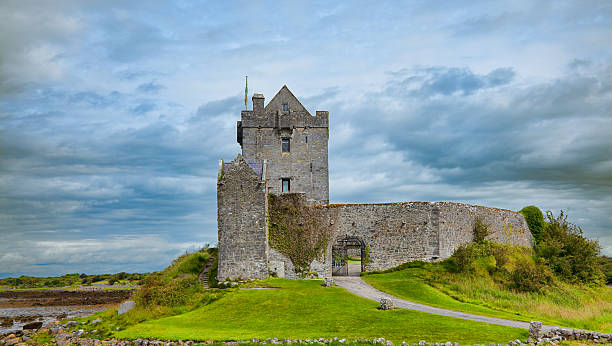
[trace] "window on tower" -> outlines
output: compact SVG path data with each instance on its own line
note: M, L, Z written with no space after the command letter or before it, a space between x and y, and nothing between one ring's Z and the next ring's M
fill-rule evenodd
M282 106L282 112L285 113L289 112L289 107L288 103L283 103Z
M290 178L282 178L282 192L289 192L290 190Z
M281 139L282 145L282 152L290 152L290 139L288 138L283 138Z

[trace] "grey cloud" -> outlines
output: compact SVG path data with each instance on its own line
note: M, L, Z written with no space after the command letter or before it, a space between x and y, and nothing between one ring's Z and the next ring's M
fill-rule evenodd
M163 85L159 84L154 81L149 82L141 84L137 87L137 91L147 93L156 93L161 90L166 88Z
M145 103L141 103L132 109L132 112L138 115L146 114L147 113L155 109L156 109L156 105L154 103L148 102L143 102Z
M510 68L499 68L485 75L476 74L465 68L444 68L436 67L434 68L426 68L414 71L415 73L400 81L395 82L397 88L410 87L416 84L416 88L409 90L415 96L423 96L428 97L438 95L444 95L448 96L456 93L461 96L469 95L479 90L496 87L510 83L514 77L514 71Z
M116 92L116 91L107 96L102 96L95 92L89 91L83 92L78 92L74 94L69 97L68 101L72 103L82 103L88 106L93 107L97 107L102 108L107 107L117 102L119 97L120 97L120 93Z
M550 81L537 84L513 85L514 72L509 69L496 69L485 75L474 74L470 70L442 67L407 69L390 74L391 79L381 93L369 93L356 104L338 101L333 104L332 126L336 131L330 140L331 198L346 202L356 201L415 200L451 200L516 209L533 203L544 209L569 211L571 219L583 225L587 235L609 243L612 223L601 215L612 214L609 204L612 193L612 139L608 133L612 125L612 93L607 87L611 61L578 73L574 72ZM503 89L486 87L503 84ZM444 97L430 97L433 93Z

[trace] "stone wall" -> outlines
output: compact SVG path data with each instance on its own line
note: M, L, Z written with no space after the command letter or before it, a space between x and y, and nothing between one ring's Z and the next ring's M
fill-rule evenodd
M440 258L446 258L451 256L456 248L463 244L473 241L473 227L476 217L482 218L483 222L489 226L488 228L491 233L486 239L493 240L497 242L532 247L532 237L522 213L501 209L446 202L434 203L440 211L440 224L439 228L440 240Z
M258 176L240 154L230 165L221 165L217 188L218 216L218 240L219 258L218 281L242 279L259 279L268 277L268 238L266 222L267 218L265 172L262 178Z
M481 217L489 227L490 234L487 238L498 242L531 247L532 245L531 234L522 214L508 210L446 202L429 203L425 202L406 202L401 203L328 205L324 207L335 212L330 214L330 220L334 225L333 240L348 236L359 237L369 248L369 261L366 271L389 269L410 260L435 260L449 258L457 247L473 241L473 228L476 217Z
M421 203L392 203L388 204L355 204L329 205L325 207L334 214L330 214L334 229L332 241L340 237L350 236L360 238L369 248L369 261L366 270L382 270L396 266L409 260L422 259L429 259L438 255L438 242L437 215L429 205ZM330 253L332 244L330 244L328 249Z
M473 227L477 217L481 217L488 226L491 233L487 238L498 242L531 247L531 234L522 215L514 211L446 202L431 203L423 202L407 202L403 203L368 204L337 204L317 206L326 212L318 222L327 222L330 226L331 237L325 253L311 264L311 272L315 272L321 277L331 277L331 260L333 243L338 239L348 237L358 238L368 247L369 261L366 266L367 271L388 269L411 260L437 260L450 257L456 248L473 240ZM296 198L296 208L305 205L305 197L300 200ZM288 268L285 257L283 267Z

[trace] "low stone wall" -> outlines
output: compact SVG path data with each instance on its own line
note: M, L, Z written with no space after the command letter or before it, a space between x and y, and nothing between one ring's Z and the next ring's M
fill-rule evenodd
M547 330L543 330L542 322L530 321L529 338L528 342L533 343L545 343L563 341L571 341L575 340L580 341L588 341L596 343L612 343L612 334L576 329L571 329L559 327L554 327Z

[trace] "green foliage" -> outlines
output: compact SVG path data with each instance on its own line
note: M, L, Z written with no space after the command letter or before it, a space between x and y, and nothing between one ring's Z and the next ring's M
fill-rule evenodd
M331 236L331 230L324 216L323 210L314 206L305 205L301 203L297 194L284 194L280 196L270 194L268 204L268 225L270 246L278 250L290 258L298 272L308 272L310 263L325 251Z
M63 275L58 277L38 277L22 276L18 278L8 278L0 279L0 286L4 286L13 287L21 289L38 288L59 288L80 285L89 285L93 282L100 282L106 280L114 280L115 282L121 280L129 280L135 283L150 274L147 273L143 274L135 273L131 274L123 272L124 273L110 274L106 274L88 275L84 273L80 274L76 273Z
M363 265L365 270L367 271L367 266L369 265L370 261L370 246L368 245L366 245L364 253L364 257L362 260Z
M145 284L137 294L135 298L137 305L144 307L160 306L167 307L175 307L191 303L195 294L204 292L204 289L200 283L197 275L183 275L173 278L169 278L160 273L157 273L150 276L145 280Z
M178 273L185 274L199 274L202 269L206 264L210 255L207 253L201 252L197 252L186 256L186 259L182 260L183 261L177 260L177 269Z
M47 332L39 332L41 333L36 333L31 335L31 340L37 345L52 345L55 340L55 336Z
M493 255L492 247L496 246L489 242L483 241L479 243L471 243L462 245L456 249L452 257L452 261L456 264L455 268L462 272L467 272L482 271L478 269L484 269L488 274L491 263L495 268L496 259ZM480 260L483 258L489 258L485 260Z
M538 292L546 285L553 284L553 276L549 269L540 261L534 262L534 253L531 249L498 243L485 241L480 243L471 243L460 246L451 257L443 262L444 269L452 273L464 273L490 279L510 289L526 292Z
M559 277L566 280L588 284L599 285L605 283L605 278L598 263L598 258L600 251L600 247L597 241L589 240L583 237L583 233L581 228L567 221L567 216L562 210L558 217L554 217L553 213L548 210L547 215L548 222L541 235L541 239L536 249L538 256L544 259L553 272Z
M597 285L603 284L607 280L600 269L598 256L600 249L598 243L584 238L580 227L568 222L567 217L563 212L556 218L549 211L547 215L548 221L540 234L539 244L536 248L536 252L526 253L517 252L513 247L484 240L488 232L488 227L481 219L477 218L474 225L474 236L475 242L458 247L451 258L444 262L447 268L455 272L464 272L484 276L488 273L492 275L504 284L511 283L511 287L521 291L540 291L543 286L554 282L551 271L560 279L586 284ZM537 215L538 209L534 207L526 207L523 211L529 215ZM551 269L546 271L545 265Z
M602 271L604 274L606 278L606 282L608 285L612 285L612 257L611 257L604 256L600 257L598 261Z
M553 277L549 268L540 261L536 263L532 261L523 261L517 263L516 269L512 271L511 276L513 285L517 290L525 292L541 292L545 287L553 282Z
M185 254L178 258L167 268L161 272L152 274L145 279L144 284L135 296L137 306L144 308L161 307L168 308L172 308L184 306L192 306L201 300L204 289L197 276L206 264L210 255L207 249L189 254Z
M218 287L218 282L217 278L218 272L218 249L216 248L209 248L208 251L210 255L215 257L215 259L208 273L208 280L209 287L213 288Z
M542 234L546 225L543 214L539 208L535 206L528 206L523 208L520 212L525 218L527 224L532 235L536 245L541 241Z
M474 224L473 229L474 242L479 243L485 241L486 235L487 237L490 233L489 229L489 225L485 223L483 219L480 217L476 217Z

